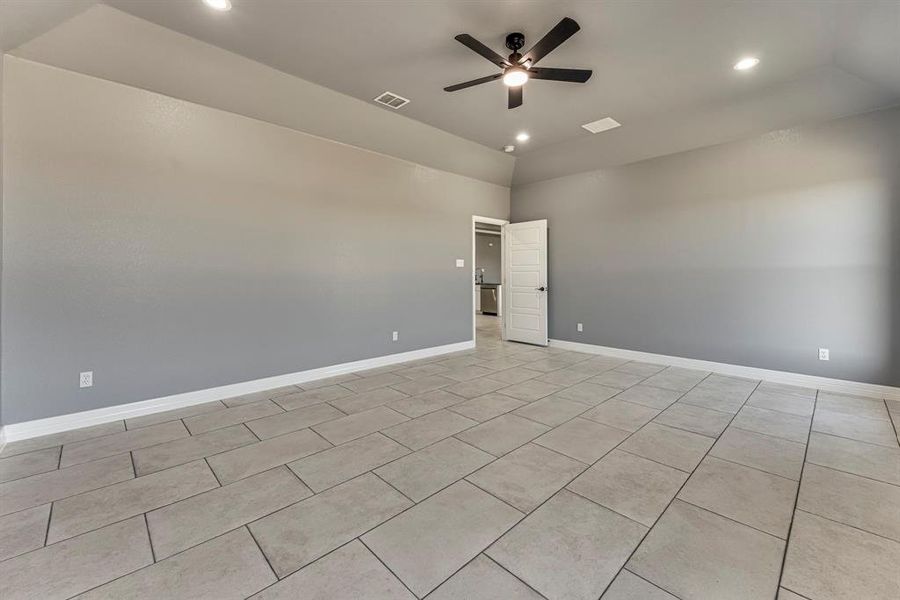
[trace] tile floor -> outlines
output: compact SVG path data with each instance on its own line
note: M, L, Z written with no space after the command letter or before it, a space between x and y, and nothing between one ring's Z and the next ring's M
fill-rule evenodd
M479 317L477 350L328 379L11 444L0 453L0 598L29 598L345 598L754 599L900 599L900 448L897 441L900 404L560 350L499 342L494 318Z

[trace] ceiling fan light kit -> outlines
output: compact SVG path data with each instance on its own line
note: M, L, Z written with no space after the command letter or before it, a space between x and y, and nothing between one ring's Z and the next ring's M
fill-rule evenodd
M519 32L509 33L506 38L506 47L512 51L508 58L504 58L470 35L466 34L457 35L455 39L502 69L502 72L443 88L449 93L500 79L508 88L508 109L515 109L523 103L523 85L532 79L539 79L578 83L585 83L591 76L593 71L583 69L541 68L533 66L540 60L555 49L578 31L580 27L572 18L564 18L528 51L523 54L519 52L525 45L525 35Z

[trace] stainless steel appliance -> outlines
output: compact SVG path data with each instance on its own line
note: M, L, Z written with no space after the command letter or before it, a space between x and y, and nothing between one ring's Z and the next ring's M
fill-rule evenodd
M498 291L496 286L488 286L482 285L481 290L481 314L498 315Z

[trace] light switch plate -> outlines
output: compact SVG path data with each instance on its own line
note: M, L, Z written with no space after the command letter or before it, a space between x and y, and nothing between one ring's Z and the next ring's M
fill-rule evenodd
M830 360L829 351L829 349L825 348L819 348L818 353L818 357L820 361L826 361Z
M583 324L581 323L577 323L577 331L579 332L583 332Z
M81 372L79 380L79 387L82 388L92 387L93 383L93 374L92 370L87 372Z
M464 259L456 259L456 267L459 268L464 268L465 264L465 263Z

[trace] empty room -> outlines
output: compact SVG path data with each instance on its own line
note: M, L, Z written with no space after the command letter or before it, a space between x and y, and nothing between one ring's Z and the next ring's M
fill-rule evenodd
M900 0L0 0L0 597L4 600L422 600L899 600L900 580Z

